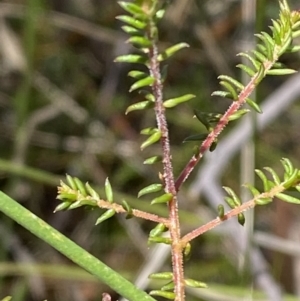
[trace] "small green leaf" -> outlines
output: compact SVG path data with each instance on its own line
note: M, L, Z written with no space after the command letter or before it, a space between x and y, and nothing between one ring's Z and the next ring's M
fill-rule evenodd
M150 274L148 278L150 279L165 280L172 280L173 278L173 273L171 272L163 272L159 273L156 273Z
M222 79L220 80L226 81L234 85L237 89L242 90L244 89L244 85L238 81L231 77L226 75L221 75L217 78L220 79Z
M133 15L137 14L144 15L145 17L147 16L143 10L141 6L138 5L131 2L119 1L118 4L126 11Z
M232 198L225 196L224 199L227 204L228 204L231 209L237 208L236 207L236 205Z
M245 222L245 217L243 213L239 213L237 217L238 219L239 224L243 226L244 226Z
M294 197L283 193L277 193L279 194L274 195L278 198L286 202L296 204L300 204L300 199Z
M105 192L107 200L109 203L113 203L113 191L110 183L108 178L106 178L105 183Z
M82 181L79 179L75 177L74 180L79 191L83 196L87 196L87 192L85 187Z
M162 203L166 203L170 202L173 198L173 195L171 193L168 193L164 194L156 198L151 201L151 205L156 204Z
M279 51L279 55L280 55L284 54L291 44L292 40L292 36L288 36L288 37L285 42L281 45L281 50Z
M151 41L144 37L140 36L133 36L129 38L126 42L126 43L130 43L134 45L139 47L146 48L150 47L152 45Z
M8 301L12 300L12 297L10 296L8 296L3 299L0 301Z
M279 22L275 20L272 19L271 22L272 20L273 27L276 32L280 33L281 31L281 27Z
M142 71L138 70L130 70L132 71L128 72L128 76L136 79L140 79L144 78L148 76L148 74Z
M165 108L172 108L184 102L186 102L195 97L195 95L191 94L187 94L176 98L169 99L165 101L164 102L163 104Z
M249 98L247 98L246 101L248 105L252 108L258 113L262 113L262 111L259 106L259 105Z
M56 207L53 212L55 213L59 211L67 210L72 203L73 202L64 201L66 202L61 203L57 206Z
M236 65L237 68L239 68L247 73L250 77L254 76L256 72L248 66L241 64Z
M292 36L293 40L294 39L300 36L300 30L296 30L298 31L293 31Z
M75 201L77 198L77 193L60 193L57 197L58 200L67 201Z
M148 100L140 102L139 102L131 105L127 107L125 114L127 115L128 113L133 111L142 110L150 108L154 106L154 103Z
M168 229L166 227L163 223L160 223L156 225L150 232L149 236L152 237L159 236Z
M145 56L133 54L128 54L126 55L122 55L115 58L114 62L127 63L138 63L145 64L147 62L147 58Z
M68 183L73 190L78 190L78 188L75 181L74 182L74 178L73 178L69 175L67 173L66 178Z
M146 76L148 77L141 79L137 81L130 87L129 92L131 92L137 89L147 86L151 86L155 81L156 80L152 77L150 76Z
M297 52L299 52L300 50L300 45L293 45L289 46L286 50L286 52L292 53Z
M258 198L260 199L255 199L255 204L258 205L265 205L271 203L273 201L272 198Z
M148 158L142 163L144 164L151 165L155 163L160 162L162 161L162 157L160 156L155 156Z
M139 134L146 135L151 135L159 131L157 128L151 127L147 127L149 128L145 128L139 132L141 133Z
M122 200L122 206L127 213L126 218L127 219L129 219L133 217L133 211L130 205L124 200Z
M170 292L158 290L154 290L149 292L149 295L153 296L157 296L164 297L164 298L172 300L175 299L175 294L174 292Z
M136 18L126 15L120 15L122 16L118 16L115 18L125 23L138 29L144 29L147 25L148 24L144 22L136 19Z
M232 84L226 81L220 81L220 83L219 84L225 88L226 89L227 89L231 96L232 96L233 100L237 100L238 98L238 94L234 87L231 85Z
M236 112L229 116L228 120L231 121L237 120L238 119L249 112L251 111L247 109L243 109L236 111Z
M210 95L213 96L217 96L225 98L229 98L232 99L232 96L229 92L225 91L215 91Z
M216 149L218 141L217 140L216 138L215 141L214 140L209 148L209 151L212 152Z
M177 44L172 46L168 48L162 53L158 56L158 60L161 61L163 61L169 58L175 54L175 53L184 48L186 48L190 46L186 43L179 43Z
M282 158L280 161L284 168L286 173L289 175L293 173L294 172L294 168L292 163L289 159L285 158Z
M256 189L253 185L249 184L246 184L242 185L249 189L253 196L255 197L261 194L260 191Z
M140 33L140 32L137 28L127 25L125 25L120 28L126 33L131 35L135 35Z
M208 287L206 283L194 280L195 279L185 279L184 281L186 286L192 287L195 288L206 288Z
M298 169L294 169L293 173L289 174L286 180L281 184L287 189L297 182L298 178L298 171L299 171Z
M184 139L183 143L191 141L203 141L207 138L208 134L206 133L202 133L204 134L200 134L192 135Z
M280 185L280 181L281 182L279 177L273 169L269 167L264 167L264 169L268 171L271 175L276 185Z
M90 196L96 200L99 200L100 198L99 194L92 188L88 182L85 184L85 186L87 191Z
M110 218L114 216L116 212L114 209L110 209L108 210L99 217L96 222L95 225L97 225Z
M267 74L270 75L287 75L297 73L297 71L293 69L286 68L284 69L272 69L267 71Z
M221 220L224 218L225 213L224 206L221 204L219 204L217 208L218 212L218 215Z
M263 63L267 61L268 59L264 54L257 50L252 50L252 53L258 58L261 63Z
M158 131L152 134L148 139L143 142L140 148L142 149L140 150L144 150L147 147L155 143L160 140L161 136L161 131L158 130Z
M257 169L255 169L256 174L259 176L263 183L264 191L265 192L269 191L270 190L269 181L265 175L261 170Z
M68 210L70 210L78 208L85 205L94 206L96 205L95 202L94 202L90 200L79 200L77 201L72 203L68 208Z
M258 71L256 75L255 82L254 80L255 85L258 85L262 80L265 76L266 75L265 72L265 68L263 64L261 64Z
M163 187L162 184L152 184L142 189L138 192L138 196L137 197L139 198L144 195L151 193L157 192L162 190Z
M256 60L251 56L247 53L242 52L238 54L237 55L237 56L241 56L246 58L250 60L250 61L253 65L255 67L256 71L258 71L260 66L261 65L259 61Z
M173 242L172 241L171 238L158 236L150 236L148 240L149 243L163 243L169 245Z
M208 131L212 131L211 130L216 123L219 122L219 121L222 116L221 114L215 113L202 112L202 111L195 109L194 112L195 115L194 116L205 126Z
M274 40L273 39L268 33L263 31L262 33L261 31L261 35L263 36L262 40L265 40L263 41L267 40L269 44L274 46L275 44ZM258 33L257 37L259 35Z
M140 90L139 93L143 93L143 95L145 91L145 98L150 101L153 102L155 102L155 96L152 94L148 92L150 91Z
M191 244L189 243L187 243L183 251L184 256L187 257L190 255L191 251Z
M235 206L239 206L241 205L241 201L232 189L228 187L224 186L223 187L223 188L232 199L235 205Z
M173 292L175 285L173 281L172 281L168 283L162 287L161 288L162 291L168 291L172 290Z

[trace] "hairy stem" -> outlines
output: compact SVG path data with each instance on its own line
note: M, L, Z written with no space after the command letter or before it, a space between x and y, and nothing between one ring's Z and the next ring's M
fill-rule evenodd
M132 215L138 218L143 218L141 219L147 220L158 223L163 223L167 228L168 226L169 229L170 225L169 219L165 218L162 217L155 214L150 213L143 211L135 209L132 209ZM102 200L98 200L97 203L99 207L99 208L106 209L113 209L118 213L125 213L126 215L127 211L120 205L115 203L110 203L106 201Z
M252 77L250 81L239 94L238 99L233 102L232 103L214 128L200 146L198 154L194 155L193 156L186 165L177 179L175 185L177 192L181 186L187 179L205 153L210 147L214 141L216 141L218 137L229 122L229 117L239 110L242 105L244 105L247 99L252 93L258 84L260 80L258 80L259 72ZM275 62L278 60L279 56L278 54L281 48L279 47L275 51L273 61L268 61L264 63L265 75L267 70L271 69Z
M258 199L270 198L274 198L277 193L283 192L286 188L285 188L281 185L280 185L273 188L268 192L266 192L262 193L254 198L243 204L231 210L225 214L222 218L218 217L204 225L203 225L187 234L182 238L182 244L185 245L189 242L197 237L221 224L223 222L233 217L238 215L238 214L253 208L256 206L256 202L254 202Z
M238 100L233 102L214 128L203 142L200 147L198 154L193 156L187 164L179 176L176 181L176 190L179 191L180 187L186 180L194 169L197 164L204 154L210 147L220 134L229 122L229 117L233 114L245 103L247 99L256 87L255 83L256 77L254 77L243 90L240 94Z
M158 129L161 131L161 141L163 157L162 164L163 162L163 178L166 192L172 194L173 196L172 200L168 203L169 209L169 228L172 241L172 255L173 277L175 288L176 301L183 301L185 297L184 286L183 257L181 240L180 225L178 211L177 193L175 183L173 171L169 138L169 133L166 120L165 109L163 105L163 86L161 77L160 66L158 59L158 51L155 37L150 36L153 42L152 46L149 50L149 70L151 75L155 80L152 86L153 94L155 98L155 112Z

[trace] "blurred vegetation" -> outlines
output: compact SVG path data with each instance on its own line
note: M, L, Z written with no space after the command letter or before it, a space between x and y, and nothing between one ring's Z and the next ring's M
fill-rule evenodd
M127 106L142 96L128 93L131 81L126 75L127 67L112 63L115 56L130 50L115 18L121 10L115 1L105 0L12 0L0 2L0 172L0 189L11 196L109 265L133 281L147 254L147 234L152 225L140 220L125 223L121 216L96 227L93 225L100 213L77 210L53 214L56 204L56 186L66 173L96 184L101 188L107 175L120 197L152 211L160 209L150 207L147 201L134 199L139 189L155 181L158 171L141 163L155 150L147 150L142 154L139 149L139 128L152 125L152 111L141 118L135 112L125 117L124 112ZM217 76L222 73L239 75L235 66L240 59L234 55L241 51L240 42L243 36L241 5L239 0L212 0L198 1L174 0L161 27L161 47L183 41L191 44L190 48L179 53L170 63L165 87L166 97L192 92L198 96L188 105L184 105L168 114L175 174L179 173L193 152L192 144L182 142L187 136L201 131L201 124L192 118L194 109L224 111L228 104L225 100L211 99L210 93L218 88ZM100 300L103 291L109 290L17 225L0 215L0 298L12 294L15 300ZM187 272L204 281L225 286L233 292L236 288L254 285L247 269L241 274L236 266L218 246L225 239L215 234L208 234L198 240L193 247L192 264L188 264ZM288 157L299 166L300 140L300 104L296 102L262 133L254 137L257 147L256 163L258 168L265 166L275 166L281 157ZM300 220L300 209L287 209L275 204L259 210L255 227L286 237L290 219ZM273 275L289 293L295 293L290 269L291 259L265 249L266 256L274 268ZM272 18L276 18L278 11L277 1L258 1L256 31L266 29ZM258 92L258 103L282 84L286 77L272 77L265 80ZM224 184L238 189L239 162L230 162L224 174ZM189 226L201 223L200 218L183 211L182 219ZM299 69L299 56L291 55L284 59L289 67ZM190 203L183 189L184 209L190 209L199 204ZM202 199L201 205L204 209L208 205ZM289 3L297 5L296 0Z

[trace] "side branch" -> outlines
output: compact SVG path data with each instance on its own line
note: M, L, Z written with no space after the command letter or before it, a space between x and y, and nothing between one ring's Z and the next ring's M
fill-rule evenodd
M166 218L153 214L139 210L135 209L132 209L132 214L133 216L147 220L158 223L162 223L167 227L169 228L169 220ZM106 201L102 200L98 200L97 203L98 207L102 209L113 209L118 213L128 213L121 205L114 203L110 203Z
M210 230L211 230L219 225L223 222L243 212L253 208L257 205L256 200L262 199L273 198L277 195L276 194L280 193L286 190L285 186L280 185L273 188L268 192L263 192L247 202L231 210L225 214L222 218L218 217L204 225L196 229L185 235L182 239L182 245L184 246L189 242L197 237Z
M215 141L226 126L229 121L229 117L239 110L240 107L245 103L247 98L249 97L256 87L255 82L257 77L253 77L252 79L239 95L238 99L232 103L228 109L221 118L213 130L209 134L200 146L198 154L193 156L187 164L177 179L175 183L176 190L179 191L180 187L186 180L194 169L197 164L204 154L210 147L214 141Z

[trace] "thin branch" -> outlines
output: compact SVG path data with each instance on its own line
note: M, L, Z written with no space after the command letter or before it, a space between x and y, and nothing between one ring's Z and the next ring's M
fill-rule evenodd
M233 217L234 217L243 212L253 208L256 206L256 200L261 199L274 198L276 194L277 194L287 189L282 186L283 185L279 185L274 187L268 192L265 192L258 195L252 199L245 203L231 210L222 217L223 218L218 217L204 225L192 231L183 237L182 240L183 245L185 245L190 241L221 224L223 222Z
M133 216L147 220L158 223L163 223L166 227L170 227L170 223L168 219L166 218L161 217L155 214L153 214L139 210L135 209L132 209L132 214ZM114 203L110 203L104 200L99 200L98 202L97 200L98 207L104 209L113 209L118 213L128 213L121 205Z

